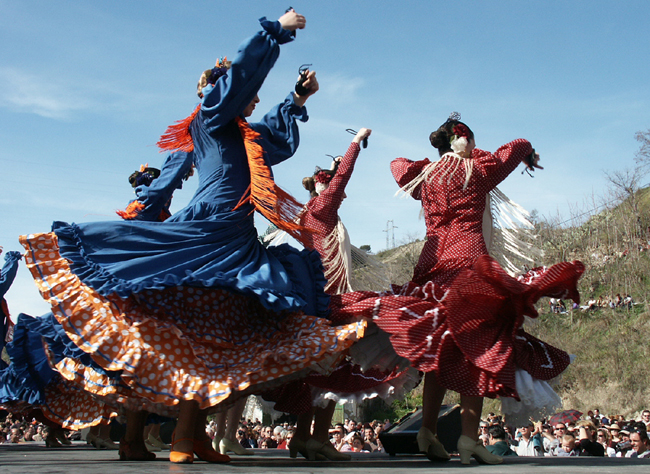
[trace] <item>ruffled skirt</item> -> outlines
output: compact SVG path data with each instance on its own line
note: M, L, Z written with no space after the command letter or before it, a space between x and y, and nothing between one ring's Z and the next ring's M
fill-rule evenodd
M438 384L464 395L490 397L511 397L519 400L515 375L518 368L524 370L536 380L550 380L562 373L570 363L569 355L564 351L545 343L525 332L522 326L525 316L536 317L535 302L542 296L568 298L579 301L576 285L585 268L580 262L564 262L540 272L526 282L513 279L490 257L482 256L472 269L463 270L446 291L442 292L430 282L420 287L411 283L385 293L357 292L332 297L333 318L340 320L352 320L356 317L370 318L389 335L396 354L409 360L413 367L424 372L435 372Z
M143 409L167 416L176 416L179 400L195 400L203 410L248 394L280 385L314 370L328 370L340 361L341 355L364 331L365 323L361 322L331 328L329 321L293 310L288 301L302 301L297 285L287 285L294 289L291 298L276 298L272 292L265 291L265 305L254 290L242 292L205 286L205 281L195 282L198 286L165 286L165 278L155 280L150 288L139 286L136 293L133 286L104 274L104 266L83 263L82 255L87 249L80 243L76 254L69 255L76 238L66 241L66 258L60 253L56 234L48 233L21 237L21 242L28 251L27 264L44 298L51 304L53 313L74 345L90 356L103 372L76 357L60 357L55 367L63 377L89 392L133 410ZM101 294L82 280L89 280L105 289L97 277L113 288L130 288L129 296L123 297L116 293ZM288 252L285 266L300 265L303 260ZM117 371L121 372L117 379L110 374ZM285 306L285 310L268 309Z

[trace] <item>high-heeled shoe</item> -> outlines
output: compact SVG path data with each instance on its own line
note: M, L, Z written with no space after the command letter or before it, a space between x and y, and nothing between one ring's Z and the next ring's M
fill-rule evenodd
M212 440L212 445L213 449L217 452L221 452L220 451L219 445L222 438L220 437L215 436Z
M44 440L47 448L57 448L62 447L62 444L56 438L53 434L51 434Z
M111 439L103 439L97 436L93 443L96 448L101 449L119 450L119 446L114 443Z
M95 446L95 442L97 438L97 436L90 432L89 431L86 435L86 443L91 445L94 446Z
M122 438L119 443L119 457L121 461L151 461L156 459L156 455L148 450L137 449L131 444L127 442Z
M213 449L211 439L207 438L200 440L194 440L193 450L197 457L202 460L211 463L226 463L230 462L231 458L226 454L222 454Z
M304 441L293 437L290 442L288 447L289 449L289 453L291 458L296 458L298 453L302 455L304 458L309 459L309 456L307 448L307 443ZM316 452L315 459L319 461L326 460L324 456Z
M437 436L432 433L428 428L422 427L418 432L417 437L417 441L420 452L425 453L428 459L434 462L441 461L447 461L451 458Z
M351 455L337 451L329 442L320 443L311 437L307 442L305 447L307 452L308 458L311 461L315 461L318 454L319 454L332 461L347 461L351 460Z
M160 450L170 450L171 448L170 446L165 443L160 439L149 434L146 441L148 441L151 445L156 447Z
M70 446L72 443L65 435L62 431L55 431L55 436L58 441L63 445Z
M144 442L146 449L150 452L160 452L161 450L161 448L150 443L148 439L147 438Z
M182 438L180 439L175 439L172 441L172 445L170 453L170 461L173 463L189 464L194 462L194 449L193 446L190 452L176 450L176 446L177 444L184 441L190 441L194 442L193 438Z
M461 463L465 465L470 464L470 458L473 457L481 464L502 464L503 458L497 455L491 453L486 449L481 441L476 441L466 436L461 435L457 443L457 448L460 455Z
M219 450L222 455L226 454L230 451L237 455L252 455L253 453L252 451L245 448L238 442L234 442L224 437L219 443Z

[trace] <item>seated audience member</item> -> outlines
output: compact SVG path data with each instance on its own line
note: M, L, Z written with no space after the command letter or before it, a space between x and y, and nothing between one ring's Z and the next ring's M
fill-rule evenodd
M605 456L605 450L603 446L595 441L594 440L596 432L596 427L590 420L582 420L577 423L578 433L577 449L579 450L581 456Z
M580 452L576 445L576 440L572 434L564 434L561 439L561 445L556 448L555 455L559 457L579 456Z
M650 429L650 410L646 409L642 411L639 421L643 422L646 426L646 432L649 427Z
M650 458L650 442L646 431L635 431L630 434L630 442L632 449L626 453L626 457L633 458Z
M506 432L500 425L494 425L489 427L488 434L489 432L489 445L485 448L491 453L500 456L517 456L516 452L512 450L506 440Z
M364 428L364 448L370 452L374 452L379 451L379 449L375 435L374 431L370 425L369 425Z
M351 444L351 451L356 452L363 452L368 453L371 452L365 449L364 448L364 442L360 435L356 434L355 433L352 437Z
M518 456L543 456L543 450L541 446L542 444L540 435L541 429L541 422L536 427L533 422L529 422L521 427L519 431L521 433L516 450Z
M611 447L611 441L608 430L604 428L597 429L596 441L604 447L605 451L605 455L608 457L615 457L616 451L612 445Z
M557 449L559 447L561 447L562 441L563 436L567 433L567 429L565 424L561 422L555 423L555 425L552 433L548 431L542 431L543 440L543 444L545 455L552 456L556 455Z

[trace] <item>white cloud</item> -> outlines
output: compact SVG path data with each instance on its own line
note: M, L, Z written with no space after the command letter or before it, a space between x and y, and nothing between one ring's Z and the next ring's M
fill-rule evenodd
M61 120L69 119L75 111L87 109L90 105L79 92L72 87L58 83L55 79L47 77L46 74L39 75L5 67L0 69L0 106L10 108L22 112L35 114L43 117Z

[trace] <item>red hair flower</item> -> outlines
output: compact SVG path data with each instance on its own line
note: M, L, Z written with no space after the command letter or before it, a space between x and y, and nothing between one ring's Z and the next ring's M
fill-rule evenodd
M453 127L453 134L458 138L464 137L467 138L471 137L470 136L470 131L468 127L464 124L460 123Z

